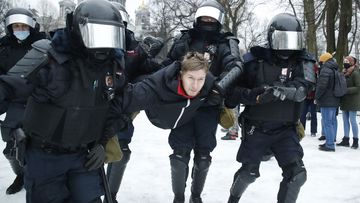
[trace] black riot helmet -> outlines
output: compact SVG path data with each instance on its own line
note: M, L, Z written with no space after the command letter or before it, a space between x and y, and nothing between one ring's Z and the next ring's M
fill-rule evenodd
M280 13L272 18L269 24L268 29L268 40L270 48L277 51L289 52L294 51L298 51L303 49L303 42L304 38L303 36L303 32L300 21L293 15L286 13Z
M15 23L20 23L28 25L30 28L30 32L38 31L39 26L36 21L32 12L29 10L22 8L13 8L9 10L8 11L5 15L4 23L5 25L5 30L7 34L12 34L13 32L12 27L11 25Z
M127 26L127 25L129 22L129 18L130 18L128 13L127 12L125 8L121 3L112 1L111 2L119 11L121 15L123 22L126 28Z
M87 0L80 3L72 14L67 16L67 26L70 32L73 41L79 40L78 44L79 43L89 50L106 49L110 49L115 48L124 49L125 37L125 30L122 18L120 13L109 1L103 0Z
M224 22L224 15L225 11L222 5L216 1L214 0L208 0L203 3L200 6L197 10L195 14L194 28L207 32L215 32L213 31L219 32L221 29ZM201 20L201 17L210 17L216 20L215 22L205 22Z

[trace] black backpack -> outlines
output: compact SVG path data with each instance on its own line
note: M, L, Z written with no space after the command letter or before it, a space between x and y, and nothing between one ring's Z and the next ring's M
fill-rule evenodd
M347 91L347 86L346 79L344 74L336 70L334 70L334 87L333 92L335 97L341 97L345 95Z

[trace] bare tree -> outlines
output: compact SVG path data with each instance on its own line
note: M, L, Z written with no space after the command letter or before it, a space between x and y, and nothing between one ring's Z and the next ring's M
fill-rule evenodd
M339 0L326 0L326 38L327 46L326 48L327 52L332 53L336 50L336 49L335 42L336 44L335 35L335 28L336 18L338 11L339 6L338 1Z
M161 37L164 41L164 46L163 50L160 54L159 53L160 57L164 57L171 45L176 33L177 32L183 29L189 29L193 27L194 20L194 16L196 11L199 6L204 0L184 0L180 1L176 0L150 0L150 8L152 24L157 26L152 26L151 29L155 36Z
M335 57L340 65L340 62L342 65L343 57L347 55L348 55L348 35L351 29L352 9L352 0L348 0L344 1L340 1L340 11L339 30L337 44L336 54Z
M246 0L217 0L225 9L225 18L224 29L231 32L236 36L238 35L238 31L239 27L244 21L248 20L249 13L247 12L246 5Z
M38 21L42 30L47 33L53 29L57 28L58 23L57 10L50 0L40 0L39 5L39 16Z
M0 23L1 21L0 26L0 37L4 35L5 33L5 29L4 25L5 26L2 22L4 21L6 12L9 10L10 6L10 2L6 0L2 0L1 2L0 0Z
M304 16L306 24L307 29L305 34L306 36L306 42L307 50L311 53L315 54L316 58L317 56L318 51L317 40L317 31L321 23L324 19L325 15L324 8L324 2L319 2L318 5L315 5L315 1L313 0L303 0L303 4ZM315 6L317 8L316 10L315 11ZM317 9L317 11L321 11L320 12L316 12Z

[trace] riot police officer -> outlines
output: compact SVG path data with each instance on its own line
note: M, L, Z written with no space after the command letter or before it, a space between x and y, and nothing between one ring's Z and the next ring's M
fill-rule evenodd
M172 182L172 189L175 196L173 202L184 202L185 186L189 171L188 165L191 151L194 150L194 166L191 173L192 181L190 202L202 202L201 195L211 162L210 152L216 147L216 138L215 136L219 119L219 105L203 105L198 111L192 120L184 125L171 130L169 137L169 143L174 153L170 155L170 159ZM195 13L194 27L189 30L182 31L181 35L176 38L168 54L167 59L162 63L166 65L184 56L187 51L196 51L203 54L210 64L210 71L214 76L218 77L225 71L240 67L241 63L237 40L232 33L225 33L221 32L222 26L224 22L224 9L219 3L214 0L209 0L202 3Z
M130 83L138 81L161 68L161 66L154 58L161 49L163 45L162 41L156 38L149 36L144 39L144 42L138 41L136 40L133 32L126 27L129 21L129 17L127 12L123 5L117 2L110 2L120 11L125 27L125 43L126 47L125 54L125 73ZM116 202L116 195L120 187L121 183L127 164L130 159L131 151L129 147L134 131L134 127L132 122L128 122L128 125L125 131L119 132L117 134L120 146L123 153L123 157L120 161L109 164L107 168L107 174L109 181L110 189L113 200L113 202ZM105 198L104 202L108 201Z
M0 39L0 74L6 74L11 67L15 65L17 61L23 57L31 48L31 44L36 41L45 38L45 34L39 32L39 25L36 21L32 12L23 8L11 8L5 15L5 21L4 19L6 35ZM15 181L6 189L6 194L13 194L21 190L23 186L23 169L15 158L15 138L14 133L16 128L21 127L22 120L26 102L26 99L15 99L7 101L5 106L2 106L1 113L5 112L7 113L5 119L1 124L1 130L2 138L6 143L6 147L3 152L5 156L9 161L12 169L16 176Z
M67 15L66 28L58 30L51 41L41 40L33 44L34 48L25 55L7 74L0 77L0 101L13 97L26 97L30 95L24 115L23 127L28 139L25 161L25 184L27 202L101 202L100 196L104 193L103 184L100 174L100 167L102 167L106 157L104 147L110 137L114 132L107 127L113 125L106 122L106 116L110 102L118 88L125 84L124 72L122 66L124 42L124 27L120 13L112 4L104 0L89 0L79 3L74 12Z
M271 150L283 172L278 195L278 202L286 203L295 202L298 196L301 186L306 182L306 170L303 163L303 150L300 144L296 129L296 124L299 119L302 103L315 81L314 65L315 61L313 57L303 49L303 37L302 28L299 20L291 14L282 13L273 17L268 26L268 45L264 47L256 46L251 48L249 53L244 55L244 73L238 80L239 84L225 101L229 107L235 106L241 103L246 105L239 118L242 128L242 141L236 159L243 164L235 174L230 191L229 203L234 203L238 202L246 188L260 176L259 167L264 152Z

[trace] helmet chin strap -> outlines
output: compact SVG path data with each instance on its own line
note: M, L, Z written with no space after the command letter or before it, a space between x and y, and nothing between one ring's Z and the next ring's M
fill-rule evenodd
M292 55L297 51L293 50L274 50L277 57L281 59L285 60L289 59L291 55Z

